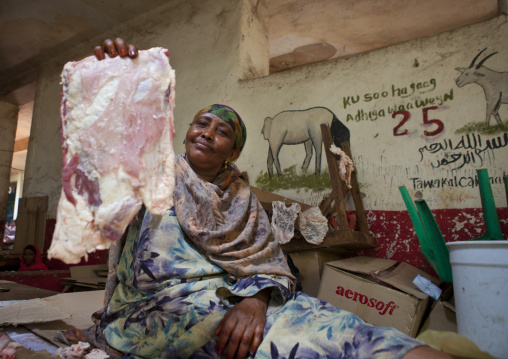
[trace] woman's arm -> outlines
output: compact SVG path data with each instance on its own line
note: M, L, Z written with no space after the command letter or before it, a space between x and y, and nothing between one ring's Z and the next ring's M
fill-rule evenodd
M217 350L219 354L225 353L225 358L245 358L247 355L254 356L263 338L264 327L266 320L266 314L271 295L272 288L265 288L251 297L245 298L228 311L215 331L215 335L219 336Z

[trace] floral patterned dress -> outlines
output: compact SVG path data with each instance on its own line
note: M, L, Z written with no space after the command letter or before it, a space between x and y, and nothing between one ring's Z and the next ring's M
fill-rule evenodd
M267 287L273 287L272 296L268 309L263 341L257 351L256 358L401 358L408 350L423 344L393 328L378 327L367 324L354 314L338 309L323 301L300 292L290 293L290 279L280 276L256 275L241 279L235 279L200 253L185 236L172 209L168 216L155 216L147 213L139 230L131 228L119 264L117 273L119 282L101 319L101 331L110 346L124 353L129 353L124 357L163 358L221 358L216 349L217 338L213 333L227 310L242 298L250 296Z

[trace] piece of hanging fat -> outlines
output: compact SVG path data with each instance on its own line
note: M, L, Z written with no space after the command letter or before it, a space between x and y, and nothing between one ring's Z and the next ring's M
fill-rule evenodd
M114 57L100 61L91 56L77 62L70 62L65 65L62 73L63 95L61 102L61 129L63 165L62 174L62 190L58 206L56 227L47 258L57 258L69 264L77 263L91 251L109 248L111 242L121 238L130 221L139 211L143 203L150 213L162 215L168 212L173 205L175 155L173 148L174 127L173 114L175 99L175 74L169 63L169 52L163 47L140 51L136 59Z

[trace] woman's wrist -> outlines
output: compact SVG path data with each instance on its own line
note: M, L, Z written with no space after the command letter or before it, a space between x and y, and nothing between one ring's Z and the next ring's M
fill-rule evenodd
M255 298L261 301L267 305L268 307L268 304L271 298L271 293L273 289L271 286L270 288L266 288L258 292L251 297L254 298Z

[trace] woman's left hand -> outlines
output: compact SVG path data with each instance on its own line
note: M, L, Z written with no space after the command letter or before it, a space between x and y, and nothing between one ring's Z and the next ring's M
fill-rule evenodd
M104 60L106 52L111 58L118 56L123 57L129 57L133 59L138 56L138 51L137 47L131 44L127 45L122 38L118 38L113 41L111 39L107 39L104 41L102 46L96 46L94 49L94 53L98 60Z
M215 335L219 336L217 347L218 354L222 354L226 348L225 355L226 358L237 358L244 358L248 355L253 357L262 341L266 317L266 313L271 294L272 288L268 288L259 292L255 295L244 299L227 312L215 331Z

